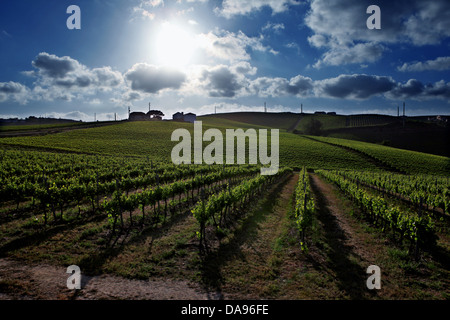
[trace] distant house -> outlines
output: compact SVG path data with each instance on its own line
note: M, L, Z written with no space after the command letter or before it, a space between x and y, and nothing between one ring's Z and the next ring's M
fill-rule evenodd
M185 114L182 112L178 112L174 114L173 113L172 119L175 121L181 121L193 123L195 120L196 122L196 114L190 113Z
M336 115L336 112L327 112L328 115Z
M188 113L184 115L184 121L187 122L194 123L195 120L196 122L196 114L190 113Z
M175 121L184 121L184 113L182 112L176 112L178 113L173 114L172 119Z
M322 111L316 111L315 114L326 114L326 112Z
M129 120L132 121L144 121L149 120L149 119L148 115L143 112L133 112L129 114Z

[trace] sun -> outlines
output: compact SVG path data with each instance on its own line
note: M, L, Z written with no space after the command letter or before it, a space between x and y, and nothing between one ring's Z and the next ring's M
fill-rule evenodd
M157 34L154 49L155 49L157 64L170 67L185 67L191 62L196 48L196 43L194 35L189 32L186 28L183 28L176 24L170 22L166 22L161 25Z

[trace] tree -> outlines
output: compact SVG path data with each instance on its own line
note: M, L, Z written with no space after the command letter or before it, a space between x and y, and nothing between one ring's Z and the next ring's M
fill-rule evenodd
M154 116L162 116L160 117L164 116L164 113L162 111L158 110L149 110L149 112L147 112L147 115Z

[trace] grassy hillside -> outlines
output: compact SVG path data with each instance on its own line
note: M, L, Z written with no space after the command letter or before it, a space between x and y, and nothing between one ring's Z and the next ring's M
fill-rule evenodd
M334 145L346 147L368 155L401 171L407 173L413 173L447 175L450 173L450 159L447 157L434 155L413 151L389 147L380 145L357 141L343 139L324 137L314 137L316 140L330 143Z
M349 128L341 128L329 130L323 134L331 137L355 140L386 145L397 148L417 151L450 157L450 127L446 127L428 123L415 121L407 121L404 128L402 123L394 123L386 125L372 126Z
M305 131L307 127L308 122L313 119L321 122L322 126L322 130L325 131L344 128L369 127L388 124L398 122L398 118L390 116L384 115L373 115L369 114L357 115L341 115L319 114L304 114L301 120L295 130L301 133L306 133Z
M301 133L305 133L308 123L313 119L319 121L322 125L322 130L327 130L345 127L346 123L346 116L341 115L311 114L305 114L302 118L295 130Z
M102 127L76 130L44 136L5 138L0 140L0 144L21 146L93 154L123 156L148 157L156 161L170 161L172 148L179 142L171 142L171 133L178 128L187 128L193 136L193 124L166 121L161 122L128 122ZM418 153L365 143L359 143L341 139L319 138L325 142L332 142L334 145L312 140L302 136L280 131L280 165L299 167L305 166L315 169L359 169L376 170L380 167L366 155L389 163L405 172L412 173L433 173L444 174L450 172L448 165L448 158ZM225 128L244 128L247 126L231 120L209 117L203 124L203 129L214 128L220 128L225 136ZM348 150L340 146L352 146L356 151ZM207 146L210 142L204 142L203 147ZM251 126L257 129L263 127Z
M238 122L242 124L247 124L252 126L250 127L259 126L272 128L276 128L282 130L287 130L293 126L296 123L301 114L288 112L284 113L258 112L236 112L234 113L227 113L210 115L199 117L199 121L200 120L210 123L208 121L227 120L231 121L235 123Z
M166 121L168 122L132 122L97 128L76 130L52 135L31 137L3 138L0 142L4 144L26 146L35 148L54 149L66 151L94 154L124 156L147 156L156 161L170 161L172 148L179 142L171 142L171 133L178 128L187 128L193 137L193 124ZM280 132L280 165L300 167L304 165L313 168L349 168L362 167L375 170L375 166L369 163L362 157L339 148L310 140L293 134ZM233 123L228 120L222 122L217 120L210 122L206 121L203 126L204 131L210 128L220 128L225 135L225 128L244 128L237 123ZM204 142L204 148L210 142Z
M94 154L130 156L150 156L157 161L167 160L170 155L170 151L176 143L170 142L171 134L176 128L183 127L191 127L187 124L170 122L151 123L147 122L127 122L114 125L94 128L69 131L61 133L43 136L7 138L0 140L0 143L11 144L48 149L56 149L66 151Z

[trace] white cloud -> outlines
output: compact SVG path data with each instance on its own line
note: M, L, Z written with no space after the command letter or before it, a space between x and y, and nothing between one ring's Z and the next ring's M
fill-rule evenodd
M251 65L249 62L245 61L241 61L237 63L231 66L231 67L236 73L252 75L255 75L257 71L257 68L252 66Z
M345 75L344 74L337 77L316 81L314 87L315 95L321 97L328 97L346 99L367 99L374 96L386 93L394 89L397 84L391 77L370 75L361 74Z
M269 52L276 55L278 53L269 46L265 46L263 43L264 38L261 34L259 37L249 37L241 31L235 33L223 30L215 32L211 31L206 34L201 34L197 36L198 43L199 47L205 50L207 54L213 57L232 62L240 60L250 60L251 58L247 48L257 51L264 52Z
M191 96L223 98L234 98L246 96L250 94L249 88L250 80L247 78L256 74L257 68L252 66L248 61L239 61L230 65L219 64L214 66L204 65L200 65L192 66L186 70L186 80L181 88L177 92L184 97Z
M30 90L25 86L19 83L11 81L7 82L0 82L0 102L3 102L9 100L18 102L22 104L28 103L27 102L29 98L29 94Z
M439 44L442 39L450 36L450 2L446 0L435 0L433 1L415 1L416 11L408 17L408 18L405 22L405 32L413 44L420 46L427 45Z
M249 88L252 93L259 96L264 97L270 96L274 97L287 96L307 96L311 95L314 83L312 79L301 75L298 75L289 79L278 77L273 78L267 77L260 77L252 81L251 82Z
M37 78L32 91L33 99L40 100L49 100L60 99L70 101L78 96L93 95L99 92L106 92L119 88L123 86L123 78L121 73L108 66L99 68L89 68L83 65L76 60L68 56L60 57L42 51L31 64L36 68L31 72L25 72L28 76L32 76Z
M182 72L164 67L159 67L143 63L136 64L125 73L124 76L129 82L132 90L141 92L154 94L166 89L179 89L186 79L186 75Z
M262 29L263 31L272 30L277 33L278 33L285 29L285 27L283 23L272 23L268 22Z
M151 12L150 11L140 7L134 7L133 10L133 12L135 16L139 16L145 19L154 20L156 16L156 14Z
M305 24L315 33L307 39L311 46L326 51L314 66L333 65L358 64L378 61L386 50L386 44L403 43L418 46L429 44L438 44L445 38L450 36L450 2L446 0L429 1L411 0L403 0L395 1L381 0L376 3L381 8L381 30L369 30L366 26L366 19L370 16L365 12L370 2L347 0L336 1L318 0L311 0L310 9L305 18Z
M298 1L290 0L224 0L222 3L222 8L216 8L215 10L216 14L229 18L235 15L245 15L251 13L251 12L260 10L264 7L268 7L272 10L273 14L280 13L289 9L289 5L297 5L300 3Z
M310 44L315 47L318 48L326 47L328 42L326 37L323 35L319 34L315 34L315 35L308 37L307 39Z
M409 63L405 63L400 67L397 68L398 70L403 72L426 71L440 71L449 70L450 68L450 57L439 57L433 60L429 60L422 62Z
M131 20L133 20L137 17L139 17L145 19L154 20L156 16L156 14L152 11L155 7L164 6L164 1L162 0L145 0L140 2L138 6L134 6L132 9L132 16Z
M325 65L338 66L348 64L359 64L367 62L374 62L378 60L382 55L386 48L380 44L374 43L357 43L359 44L339 45L330 45L328 51L323 55L321 59L314 64L314 67L319 68Z
M415 79L410 79L404 84L399 83L392 91L388 92L386 96L391 99L403 99L426 100L435 99L446 100L450 103L450 83L441 80L433 84L424 84L419 81Z
M214 67L204 70L201 79L203 88L205 89L210 97L215 97L232 98L243 94L243 89L248 85L248 81L243 74L237 73L231 68L227 66L223 65L219 65Z

